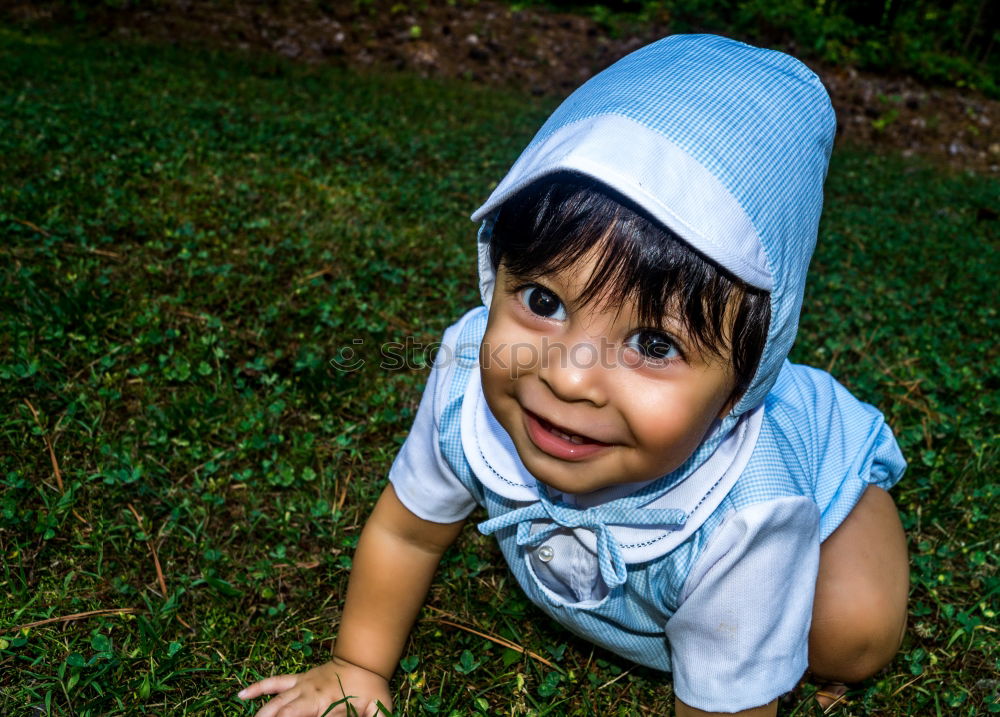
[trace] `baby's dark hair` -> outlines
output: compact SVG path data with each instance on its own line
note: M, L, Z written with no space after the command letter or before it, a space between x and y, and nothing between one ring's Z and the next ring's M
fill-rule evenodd
M695 250L625 197L582 175L559 173L542 178L519 191L502 205L490 238L490 260L495 271L503 263L509 272L521 278L536 278L567 269L595 246L600 249L597 265L579 300L586 305L602 296L602 308L619 305L635 296L640 321L647 328L662 328L667 312L674 312L699 350L725 357L727 333L731 333L733 367L736 378L734 397L741 396L751 382L764 347L770 320L769 293L746 284Z

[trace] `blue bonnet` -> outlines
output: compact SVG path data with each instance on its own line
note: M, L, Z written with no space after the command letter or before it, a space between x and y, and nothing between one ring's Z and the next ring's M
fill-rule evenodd
M479 238L480 289L488 307L495 282L486 244L496 210L517 191L547 174L565 170L586 175L622 193L696 249L750 285L770 291L772 316L763 356L748 390L716 433L715 443L734 425L737 417L760 405L774 383L796 335L808 265L814 248L823 199L823 187L837 122L829 99L818 77L801 62L785 54L710 35L675 35L659 40L626 56L582 85L555 110L472 219L482 223Z

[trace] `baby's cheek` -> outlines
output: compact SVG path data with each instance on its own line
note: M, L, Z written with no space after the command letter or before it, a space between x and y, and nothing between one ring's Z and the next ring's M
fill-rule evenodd
M661 467L671 470L677 467L693 454L700 443L709 422L702 421L700 416L691 416L688 412L676 409L672 411L660 411L646 416L645 429L639 435L640 440L645 447L645 454L649 461L659 463Z
M514 383L509 374L510 357L493 354L487 363L481 360L480 371L483 395L490 410L505 429L510 430L509 424L509 415L513 398L513 389Z
M514 374L516 363L508 347L502 344L487 344L485 340L480 350L480 371L484 392L488 393L497 390L510 382Z
M480 365L483 374L484 388L486 382L508 382L526 374L537 370L541 356L537 343L521 336L507 326L511 322L502 319L489 326L481 344L479 353Z

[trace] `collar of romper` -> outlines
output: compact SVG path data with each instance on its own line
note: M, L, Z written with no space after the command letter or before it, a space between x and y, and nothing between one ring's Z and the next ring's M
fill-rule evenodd
M586 547L597 554L602 577L610 589L625 581L625 566L661 557L690 537L719 505L746 466L756 444L763 417L763 406L743 415L710 456L683 480L671 485L669 476L640 483L623 484L587 494L552 494L525 469L510 438L490 410L483 395L479 370L472 370L466 387L461 414L462 449L475 475L489 491L516 505L510 510L493 516L478 527L485 535L516 526L517 543L524 547L538 545L559 529L570 529Z

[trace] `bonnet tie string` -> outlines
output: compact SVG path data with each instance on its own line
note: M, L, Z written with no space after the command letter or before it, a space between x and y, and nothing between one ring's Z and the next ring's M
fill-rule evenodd
M540 490L539 501L519 509L508 512L479 524L478 529L484 536L511 526L517 525L516 541L519 546L528 547L540 544L561 528L584 528L593 531L597 538L597 556L601 577L610 590L625 582L627 576L626 565L618 543L607 524L638 526L664 526L675 530L683 527L687 517L684 511L677 509L646 509L610 504L585 509L581 509L562 503L554 503ZM531 534L531 522L540 520L552 522L539 531Z

